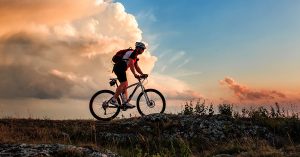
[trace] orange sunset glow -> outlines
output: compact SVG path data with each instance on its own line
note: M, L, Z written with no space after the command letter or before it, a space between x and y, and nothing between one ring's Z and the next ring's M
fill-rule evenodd
M270 11L268 5L226 4L226 7L221 7L216 4L197 4L188 11L184 11L180 9L183 2L175 2L168 8L164 1L160 4L140 4L140 8L129 2L114 0L78 0L74 1L68 0L0 0L0 117L25 117L63 119L89 119L94 118L89 114L88 104L91 97L97 90L108 89L115 91L115 87L109 87L109 78L117 77L112 72L113 64L110 59L118 50L133 47L136 41L143 41L148 47L140 57L140 66L144 72L150 75L144 87L158 89L165 97L167 101L167 107L166 112L176 113L180 112L184 103L191 100L196 101L200 99L216 105L223 103L233 104L238 107L256 105L272 105L277 102L287 108L300 103L300 45L300 23L298 19L300 14L300 4L272 5L274 11ZM131 73L127 71L130 85L136 81ZM136 115L137 111L129 111L127 115L131 114ZM300 113L300 108L295 107L296 111ZM202 9L194 8L196 5Z

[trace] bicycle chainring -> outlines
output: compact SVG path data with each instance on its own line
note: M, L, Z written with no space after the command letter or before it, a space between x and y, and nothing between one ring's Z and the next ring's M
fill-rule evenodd
M102 107L105 111L107 107L108 108L109 105L108 102L104 101L102 104Z

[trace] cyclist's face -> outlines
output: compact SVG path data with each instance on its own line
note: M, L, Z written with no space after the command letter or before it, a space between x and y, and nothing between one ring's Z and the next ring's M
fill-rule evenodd
M144 49L139 47L138 46L137 51L140 55L141 54L144 52Z

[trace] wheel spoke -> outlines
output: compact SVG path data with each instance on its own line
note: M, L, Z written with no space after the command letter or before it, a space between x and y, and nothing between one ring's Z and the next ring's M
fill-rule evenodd
M149 103L148 104L146 98L145 94L140 94L138 98L138 111L139 111L141 115L147 115L155 113L160 113L164 112L165 108L165 100L163 96L157 90L151 89L149 89L145 91L149 99Z
M120 110L120 108L107 103L112 97L114 93L114 92L106 90L105 90L97 92L91 99L90 102L90 110L92 114L96 119L101 120L110 120L116 117L118 114ZM119 100L118 101L119 103Z

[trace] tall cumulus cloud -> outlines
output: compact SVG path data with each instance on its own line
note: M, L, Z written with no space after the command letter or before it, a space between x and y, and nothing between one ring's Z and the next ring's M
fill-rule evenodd
M111 73L112 68L111 57L117 50L134 46L134 42L142 40L142 32L139 28L136 20L133 15L126 13L122 4L109 1L79 0L74 1L68 0L45 0L41 1L37 0L25 0L21 1L13 0L2 0L0 3L0 75L0 98L13 99L11 98L27 97L40 98L45 99L66 97L77 98L86 98L90 96L90 92L99 89L107 87L107 80ZM166 91L174 89L170 97L175 97L181 95L193 95L197 96L200 95L191 90L182 82L173 78L167 80L182 86L182 90L171 86ZM141 57L141 66L143 70L149 74L152 70L157 59L149 52L145 52ZM164 77L159 77L155 76L152 81L154 86Z

